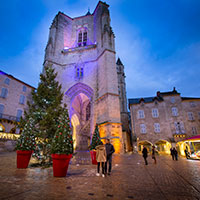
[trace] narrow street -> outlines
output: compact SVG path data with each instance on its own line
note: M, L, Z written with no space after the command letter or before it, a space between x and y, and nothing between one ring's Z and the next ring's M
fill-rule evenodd
M149 165L145 166L143 158L137 154L127 155L115 155L113 161L113 170L111 176L104 177L96 177L96 166L89 164L91 163L89 153L83 152L79 152L70 164L67 177L61 178L54 178L52 167L45 169L38 168L18 169L16 167L16 156L15 152L10 153L0 153L0 199L19 200L25 199L29 200L36 199L107 199L121 200L126 199L142 200L144 199L148 200L153 199L160 200L195 200L200 199L200 161L188 160L181 158L177 161L173 161L170 156L157 156L157 165L153 164L153 161L149 155L148 159Z

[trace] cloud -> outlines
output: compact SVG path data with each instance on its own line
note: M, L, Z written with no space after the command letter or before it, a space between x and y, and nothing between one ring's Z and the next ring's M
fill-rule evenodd
M116 29L116 44L117 56L119 56L125 66L127 93L128 98L133 98L149 96L154 96L157 90L164 91L169 91L173 89L173 87L177 87L179 92L185 91L182 95L197 96L199 95L200 87L199 79L200 71L200 66L199 68L200 60L199 54L200 50L200 43L194 43L182 47L173 52L170 56L162 57L157 56L155 52L152 50L150 41L145 38L141 38L138 30L134 26L127 23L123 23L120 28L121 29Z

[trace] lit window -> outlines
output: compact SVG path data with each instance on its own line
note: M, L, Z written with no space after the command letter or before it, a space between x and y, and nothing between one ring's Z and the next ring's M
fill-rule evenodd
M141 133L145 134L146 132L146 125L144 124L140 124L140 133Z
M144 118L144 111L142 110L138 110L138 118L140 119Z
M155 133L160 133L160 124L158 123L154 123L154 129Z
M8 93L8 89L6 88L2 88L1 92L1 96L2 98L6 98Z
M188 112L188 119L192 121L194 120L194 117L193 112Z
M178 109L176 107L172 107L172 116L178 116Z
M78 47L85 46L87 45L87 32L85 29L84 32L80 31L79 30L78 37Z
M26 103L25 102L25 96L24 95L20 95L19 103L22 104Z
M154 118L158 118L159 115L158 110L159 109L156 108L152 109L152 117Z
M172 102L170 103L175 103L175 97L171 97L170 101Z
M197 130L196 127L192 127L192 134L195 135L197 134Z
M26 92L26 88L27 90L26 86L23 86L23 87L22 91L25 92Z
M20 119L22 115L22 110L17 110L17 116L16 114L17 121L20 121Z
M10 79L8 78L7 77L4 81L5 84L9 85L10 83Z

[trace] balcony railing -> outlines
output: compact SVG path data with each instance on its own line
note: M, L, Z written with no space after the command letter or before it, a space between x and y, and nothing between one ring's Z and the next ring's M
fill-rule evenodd
M4 119L12 121L16 121L19 122L20 121L20 117L13 116L9 115L3 114L0 113L0 119Z

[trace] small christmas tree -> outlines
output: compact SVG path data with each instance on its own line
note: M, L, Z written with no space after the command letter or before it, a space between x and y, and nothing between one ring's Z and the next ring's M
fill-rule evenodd
M56 132L52 141L51 146L51 153L54 154L67 154L65 155L73 154L73 141L71 132L69 114L68 116L68 111L65 106L63 109L63 111L59 118L59 119Z
M96 123L95 131L92 138L92 142L90 146L90 150L92 150L96 148L96 146L100 145L101 139L100 138L98 126Z
M29 118L29 119L25 124L21 134L19 138L17 139L16 150L23 150L27 151L34 150L36 146L35 135L33 134L34 124L34 120L31 118Z

